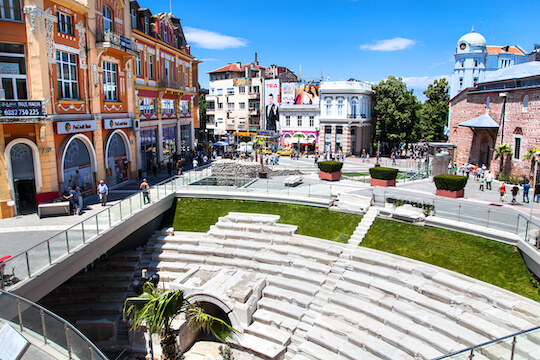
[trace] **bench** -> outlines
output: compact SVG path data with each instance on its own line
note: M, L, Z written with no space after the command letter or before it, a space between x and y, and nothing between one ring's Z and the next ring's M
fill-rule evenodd
M70 215L70 205L69 201L61 201L63 202L45 203L40 203L38 206L38 217L42 219L42 216L57 215Z
M284 181L285 186L296 186L302 184L303 180L303 177L301 176L288 176Z

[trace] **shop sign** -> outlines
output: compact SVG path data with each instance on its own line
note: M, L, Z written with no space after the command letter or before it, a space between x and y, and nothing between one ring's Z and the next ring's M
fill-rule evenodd
M248 83L248 79L246 78L241 78L239 79L234 79L233 81L233 85L236 86L246 86Z
M83 132L89 131L93 131L97 130L97 125L96 120L87 120L85 121L74 121L56 122L57 134L67 134Z
M276 135L275 131L267 130L258 130L257 133L257 135L268 136L274 136Z
M132 126L132 119L130 118L124 118L122 119L103 119L103 127L108 130L113 129L128 128Z
M19 117L34 116L39 117L43 116L43 109L41 101L0 101L0 117Z
M217 135L224 135L226 134L226 130L225 129L221 129L217 128L215 129L214 130L214 134Z

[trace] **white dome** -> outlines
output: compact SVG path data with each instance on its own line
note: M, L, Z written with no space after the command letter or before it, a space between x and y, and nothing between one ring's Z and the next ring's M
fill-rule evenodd
M477 33L475 33L473 29L471 32L464 35L459 39L458 44L458 45L463 42L467 43L471 46L475 46L486 47L486 40L481 34Z

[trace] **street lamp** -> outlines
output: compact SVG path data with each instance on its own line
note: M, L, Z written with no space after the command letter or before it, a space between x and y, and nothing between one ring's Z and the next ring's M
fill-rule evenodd
M534 191L536 186L536 182L538 167L538 162L540 158L540 151L537 151L532 155L534 160L535 166L534 164L533 183L532 189L533 191L533 201L531 202L530 217L530 221L532 221L534 203L535 198L534 196L535 192Z

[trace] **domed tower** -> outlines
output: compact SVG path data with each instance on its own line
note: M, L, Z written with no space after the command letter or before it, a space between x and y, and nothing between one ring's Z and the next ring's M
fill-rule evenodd
M464 89L475 86L477 82L483 81L486 67L487 48L485 39L480 33L475 33L473 28L470 33L464 35L458 40L454 57L455 61L454 68L450 85L450 98L452 98Z

